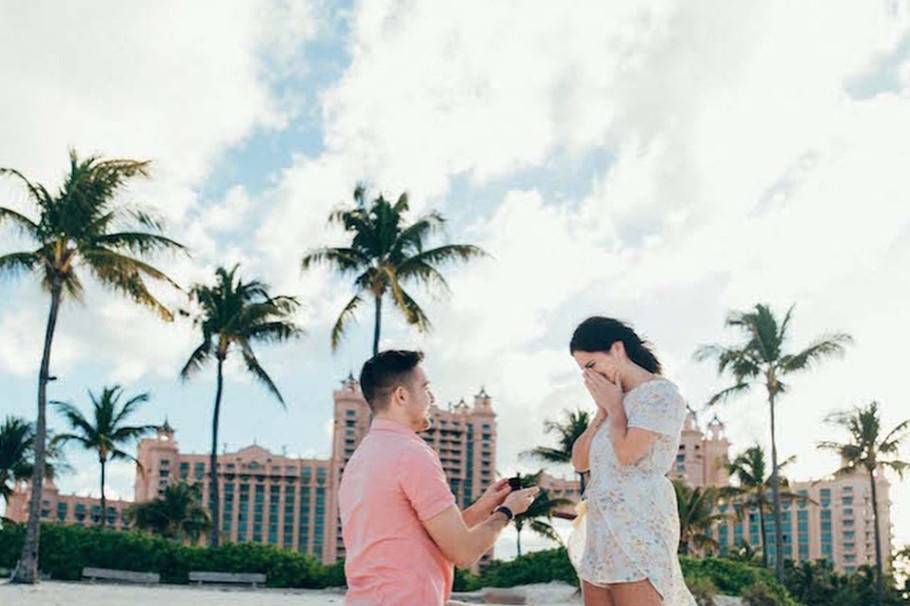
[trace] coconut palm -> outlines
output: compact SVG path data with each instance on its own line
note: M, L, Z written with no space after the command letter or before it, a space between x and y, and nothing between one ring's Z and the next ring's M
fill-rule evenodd
M727 466L728 473L738 481L738 485L725 486L720 489L719 496L724 499L730 499L740 506L738 511L756 509L759 516L761 557L763 566L768 567L768 559L766 547L766 514L771 505L767 496L771 488L771 477L766 472L766 462L764 450L760 445L756 444L737 455ZM783 489L780 493L782 500L793 500L799 498L809 499ZM778 466L779 472L795 461L795 456L791 456ZM789 484L786 478L780 477L780 484L785 487Z
M32 424L23 419L11 416L7 416L0 428L0 495L7 504L12 495L17 482L30 478L32 473L33 444L34 432Z
M212 526L208 513L199 502L200 498L198 486L190 486L182 482L177 484L171 484L166 487L161 497L133 505L125 511L126 518L137 528L168 538L175 539L182 542L187 539L195 544Z
M576 440L587 428L592 418L588 411L580 410L573 411L563 410L565 422L545 420L544 425L544 433L548 434L555 433L557 437L557 447L539 446L523 452L521 456L533 458L541 461L560 464L566 464L571 463L572 448ZM580 494L584 494L585 488L585 473L578 472L579 480Z
M51 193L44 185L32 182L19 171L11 168L0 168L0 175L12 176L22 182L37 211L37 219L10 208L0 207L0 223L9 222L34 244L27 250L0 255L0 274L32 273L38 277L50 300L38 380L37 419L35 423L34 458L28 525L20 563L13 582L36 583L44 464L46 456L46 388L50 379L50 356L61 302L66 298L82 300L84 273L89 272L103 285L158 313L165 320L173 319L171 313L149 290L146 280L161 281L174 284L164 273L143 259L152 253L164 250L183 250L182 245L162 235L161 225L147 213L118 202L118 196L129 180L148 175L149 163L126 159L103 160L97 157L79 159L75 151L71 151L69 169L63 184L56 193Z
M570 500L565 498L552 498L546 490L542 489L525 512L515 515L513 522L515 526L517 535L517 555L521 557L521 533L526 524L534 533L561 544L561 539L552 524L552 520L556 511L564 507L575 504ZM521 488L529 488L537 485L542 474L543 469L534 474L520 477Z
M678 553L689 556L693 549L703 553L708 550L713 551L719 547L717 541L711 537L711 528L718 522L727 518L727 514L713 513L718 499L718 491L716 487L690 487L683 479L673 479L673 484L676 495L680 528L680 536Z
M132 442L153 431L156 427L152 425L126 425L128 417L135 413L137 407L149 400L149 393L144 393L128 398L121 406L120 399L124 395L121 385L103 387L98 397L89 390L88 394L92 405L92 419L86 418L78 408L67 402L52 401L71 428L72 433L62 433L54 438L54 443L62 445L73 442L97 455L100 466L101 526L105 527L107 522L106 479L106 467L109 461L133 461L141 468L138 460L123 449L126 444Z
M181 377L186 380L214 358L216 365L216 389L212 422L212 437L210 457L210 510L213 523L210 535L210 545L217 546L219 542L218 525L220 511L217 465L218 434L223 390L223 367L232 349L239 352L248 371L284 406L282 395L259 361L253 349L253 343L271 343L285 341L299 336L302 330L290 319L300 304L295 297L270 295L266 284L256 280L245 282L237 275L238 265L228 270L222 267L216 270L215 285L195 284L190 291L190 299L198 308L194 314L194 324L202 332L202 342L192 353L180 373Z
M756 304L752 310L744 312L733 311L726 320L726 326L741 331L742 341L732 346L704 345L695 352L695 360L716 359L718 375L729 375L733 380L733 384L714 395L708 402L709 406L725 401L732 397L749 391L757 383L765 388L769 407L772 463L771 478L775 527L775 542L779 553L782 545L781 502L778 475L779 470L776 437L776 406L779 398L788 392L789 386L785 381L789 376L808 370L826 358L843 355L845 346L853 341L848 334L839 333L821 336L796 353L785 352L794 306L790 307L781 322L767 304ZM775 574L778 581L783 582L783 557L775 557Z
M910 432L910 419L901 422L886 433L882 428L877 401L862 407L855 407L851 410L834 413L826 418L827 422L844 429L849 433L848 442L824 441L818 442L818 448L833 451L840 455L843 464L835 473L840 476L861 472L867 474L870 484L875 533L876 575L877 603L882 604L884 593L883 571L877 486L876 481L876 469L881 473L886 469L893 469L902 478L910 463L899 459L899 450Z
M404 315L408 323L417 327L421 333L430 330L430 322L423 309L405 289L406 283L415 282L449 293L448 283L439 271L439 265L457 260L464 261L487 254L475 245L448 244L425 250L425 240L443 226L445 218L435 211L421 216L411 223L404 221L410 207L407 193L402 193L394 204L381 195L368 203L363 184L354 189L354 206L337 209L330 216L329 223L340 224L352 237L349 245L342 247L324 247L305 253L301 266L305 270L316 264L327 264L341 274L354 276L355 295L344 306L331 331L331 343L333 350L337 348L348 323L366 300L372 299L374 307L374 325L373 356L379 351L383 298L389 293L393 303Z

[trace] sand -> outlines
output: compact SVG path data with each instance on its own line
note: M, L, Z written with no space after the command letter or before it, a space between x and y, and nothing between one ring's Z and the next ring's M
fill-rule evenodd
M7 606L218 606L252 605L259 606L305 606L342 605L344 600L341 590L253 589L225 589L206 587L173 585L143 586L47 581L35 586L0 584L0 605ZM528 596L528 604L540 606L561 606L582 604L580 599L571 599L575 589L559 583L552 583L515 588ZM456 596L462 601L478 599L479 594L474 593Z

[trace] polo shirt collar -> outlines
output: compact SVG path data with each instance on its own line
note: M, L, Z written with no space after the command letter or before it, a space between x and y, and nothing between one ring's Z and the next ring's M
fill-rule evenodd
M371 422L371 430L386 431L417 437L417 434L410 428L400 423L388 419L376 418Z

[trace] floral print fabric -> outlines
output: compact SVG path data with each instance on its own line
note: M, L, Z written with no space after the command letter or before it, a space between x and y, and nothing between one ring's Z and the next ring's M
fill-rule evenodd
M673 383L662 378L645 382L625 394L623 401L629 428L637 427L654 432L657 437L647 453L636 464L622 466L616 458L606 424L602 425L593 438L590 449L591 479L586 491L586 502L569 542L569 554L580 578L596 586L648 579L662 597L664 606L695 606L695 601L684 582L677 555L679 524L675 490L666 475L672 467L678 450L680 433L687 411L686 403Z

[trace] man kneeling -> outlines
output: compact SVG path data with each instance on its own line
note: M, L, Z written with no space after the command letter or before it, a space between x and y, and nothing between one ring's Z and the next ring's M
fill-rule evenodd
M360 378L361 389L373 413L371 428L345 467L339 490L339 503L346 554L345 569L348 587L345 603L349 606L443 606L452 592L453 566L469 567L494 545L499 535L515 515L525 512L539 491L536 487L511 492L506 479L491 485L474 504L462 512L458 509L436 452L416 433L430 426L429 411L433 399L428 380L420 364L424 354L413 351L384 351L364 363Z

